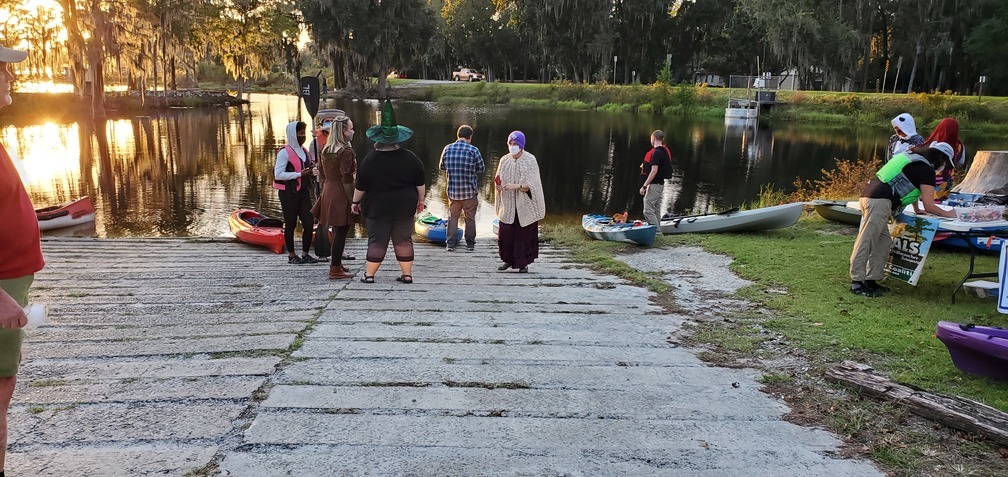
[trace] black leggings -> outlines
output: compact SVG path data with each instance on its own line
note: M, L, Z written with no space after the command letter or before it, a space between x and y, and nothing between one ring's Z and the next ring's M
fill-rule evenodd
M278 191L283 215L285 243L289 254L296 253L294 247L294 236L296 226L299 218L303 229L302 241L304 255L308 253L312 244L314 221L311 211L311 199L307 187L302 187L300 191L294 192L283 190Z
M351 225L347 225L345 226L334 226L333 231L331 249L331 262L333 266L342 265L342 258L344 253L346 241Z
M396 258L400 262L412 262L414 258L414 252L412 240L414 225L414 220L412 215L403 217L391 218L365 218L365 222L368 232L368 247L366 257L367 262L381 263L385 257L390 239L391 240Z

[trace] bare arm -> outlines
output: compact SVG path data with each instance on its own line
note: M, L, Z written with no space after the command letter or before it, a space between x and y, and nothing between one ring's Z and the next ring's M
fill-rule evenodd
M645 195L647 187L652 183L658 172L659 168L657 165L652 165L651 170L645 182L642 186L640 190L641 195Z
M425 185L420 185L416 187L418 196L418 199L416 211L418 213L422 212L425 208L424 202L425 194Z
M921 201L923 204L924 211L931 214L944 217L955 218L956 214L954 210L945 210L937 206L934 201L935 190L933 186L927 185L920 185L921 197Z

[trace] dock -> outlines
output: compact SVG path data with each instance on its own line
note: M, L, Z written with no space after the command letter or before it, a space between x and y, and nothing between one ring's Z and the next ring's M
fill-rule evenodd
M394 281L399 269L390 250L374 284L326 279L327 265L288 265L285 256L222 239L58 239L43 240L46 268L37 274L31 301L49 304L49 324L29 332L11 412L7 475L195 476L354 475L814 475L882 476L870 462L838 458L841 438L825 431L786 422L787 405L760 391L758 370L711 367L670 338L690 317L668 313L651 301L651 292L571 262L564 251L545 244L527 273L497 271L496 244L482 239L473 252L417 243L413 285ZM361 277L366 240L352 238L347 250L358 259L344 263ZM679 284L685 289L700 285L684 278Z

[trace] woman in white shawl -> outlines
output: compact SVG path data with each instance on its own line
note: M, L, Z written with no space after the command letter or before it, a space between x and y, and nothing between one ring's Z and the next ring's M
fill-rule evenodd
M513 267L521 273L528 273L528 267L538 256L538 222L545 217L545 202L538 164L535 156L525 150L526 138L522 131L513 131L508 137L509 153L500 159L495 181L495 211L500 223L498 241L500 257L504 263L497 269L503 271Z

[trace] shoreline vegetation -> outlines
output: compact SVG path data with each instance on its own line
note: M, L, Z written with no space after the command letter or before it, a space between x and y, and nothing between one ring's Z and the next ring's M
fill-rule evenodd
M687 84L671 85L662 83L622 85L575 83L564 81L548 83L502 83L492 82L427 84L411 79L392 79L388 95L395 99L474 105L493 104L575 110L593 110L615 112L632 112L672 117L722 118L728 98L746 98L746 89L719 88ZM827 91L776 91L776 105L761 112L760 121L771 124L793 122L835 127L876 127L888 129L890 119L904 112L913 114L922 130L932 130L943 117L954 117L965 132L976 135L1002 135L1008 132L1008 97L964 96L951 93L916 93L908 94L831 92ZM146 92L143 105L136 91L106 93L107 110L110 116L173 108L216 107L247 103L246 99L239 99L224 86L190 90ZM73 93L12 93L15 102L0 117L24 120L36 116L75 117L85 103ZM251 92L282 94L294 94L288 85L252 86ZM370 96L334 89L322 98L361 98Z
M718 88L690 85L668 85L663 83L626 85L592 84L557 82L548 84L482 83L451 84L410 87L412 80L393 80L394 93L401 98L451 103L503 104L548 107L561 109L648 113L671 117L691 116L696 117L723 118L725 107L729 98L747 98L747 89ZM889 121L900 113L909 113L919 120L918 125L924 130L933 129L944 116L956 118L963 130L982 135L1003 134L1008 132L1008 98L968 96L946 93L889 94L885 93L853 93L822 91L776 91L776 106L762 112L759 120L771 123L796 122L844 127L873 126L889 129ZM755 100L755 89L748 92Z

